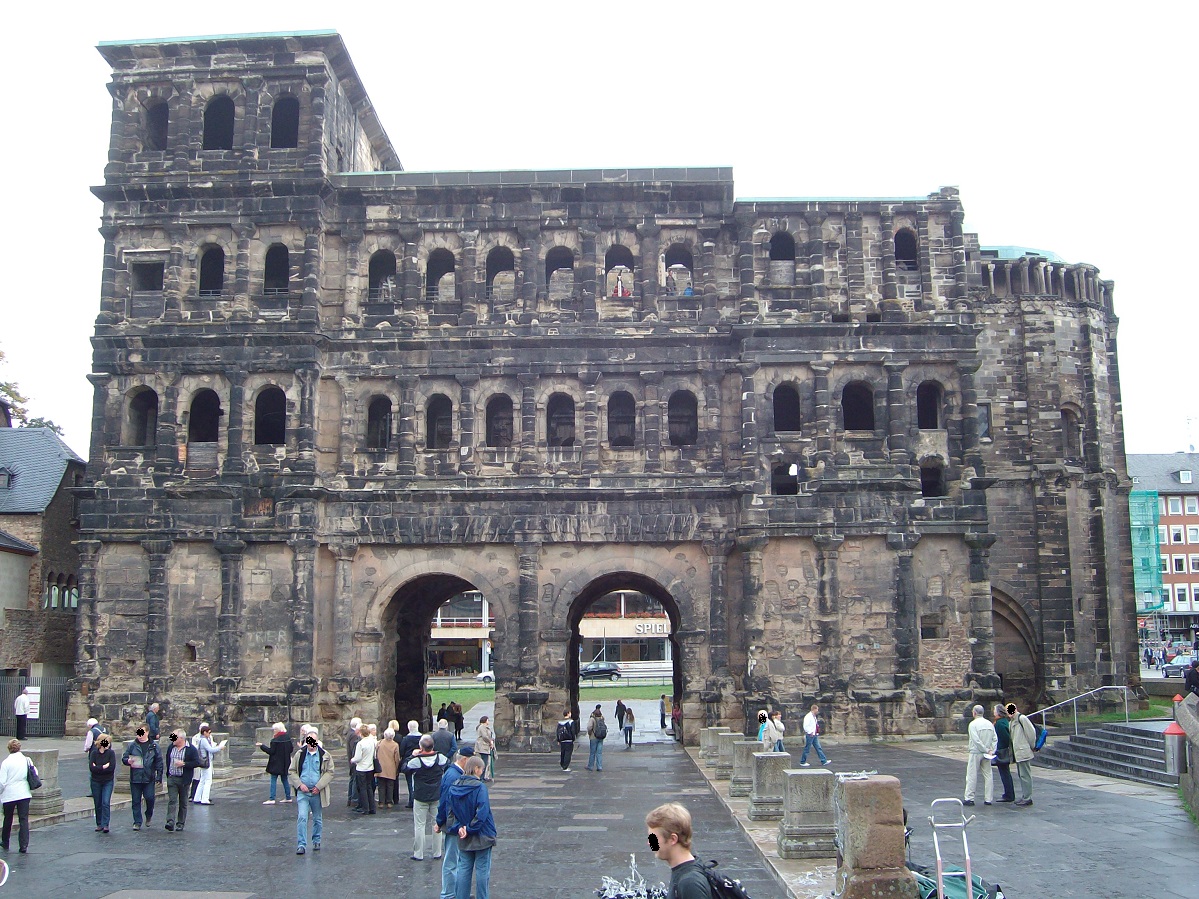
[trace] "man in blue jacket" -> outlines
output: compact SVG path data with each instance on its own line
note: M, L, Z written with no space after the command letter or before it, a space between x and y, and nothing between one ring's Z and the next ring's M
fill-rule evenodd
M466 760L474 756L473 747L467 744L460 746L452 764L448 766L441 780L440 798L433 831L445 834L441 891L439 899L455 899L459 838L457 834L456 825L449 803L449 787L463 777Z
M488 791L481 779L484 768L481 758L473 757L466 760L464 775L449 787L449 805L458 824L457 831L460 841L456 880L456 899L470 899L472 872L475 880L475 899L489 899L489 879L492 849L495 844L497 833L489 802Z
M145 825L150 826L155 806L155 786L162 783L164 771L163 757L156 742L150 738L146 727L137 727L135 740L131 742L122 757L122 764L130 769L130 782L132 802L133 830L140 831L143 823L142 814L143 799L145 806Z

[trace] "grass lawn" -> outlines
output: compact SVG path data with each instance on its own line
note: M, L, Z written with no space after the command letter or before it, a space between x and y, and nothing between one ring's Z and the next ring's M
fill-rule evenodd
M1148 709L1142 710L1134 708L1130 702L1129 720L1167 718L1173 716L1173 703L1165 698L1151 696ZM1115 723L1124 721L1123 705L1121 704L1110 710L1099 713L1079 713L1078 720L1080 726L1084 724ZM1063 707L1052 714L1060 727L1073 727L1073 716L1069 707Z
M457 702L462 706L464 713L479 702L490 702L494 700L495 692L493 687L473 687L453 688L436 687L430 690L432 701L432 713L436 714L442 703Z
M669 698L672 689L654 685L644 685L634 686L603 681L581 683L580 700L609 701L637 699L636 700L658 699L664 691ZM464 713L477 703L494 701L495 695L494 687L471 686L450 688L442 687L433 687L430 691L432 698L432 708L435 715L443 702L455 701L462 705Z

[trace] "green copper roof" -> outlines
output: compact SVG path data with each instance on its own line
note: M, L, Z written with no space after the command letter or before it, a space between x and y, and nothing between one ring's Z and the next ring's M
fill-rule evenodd
M338 36L336 30L318 29L319 30L275 32L241 33L177 37L106 41L99 42L97 47L116 46L123 46L137 44L183 43L210 41L258 39L269 39L326 36Z

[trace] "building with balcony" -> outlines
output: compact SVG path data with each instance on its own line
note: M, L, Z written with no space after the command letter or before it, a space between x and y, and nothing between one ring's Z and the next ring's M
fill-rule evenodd
M99 197L106 250L93 357L94 428L82 513L78 718L132 716L146 693L239 732L272 720L421 717L430 666L491 661L497 684L495 725L501 748L548 748L563 705L577 705L579 661L599 655L668 663L690 740L701 722L742 726L763 705L797 711L818 699L842 732L878 735L952 730L969 704L1009 695L1034 702L1136 677L1136 635L1112 285L1092 266L1021 248L982 246L952 187L917 197L737 199L731 168L405 172L338 35L307 33L101 44L113 72L111 145Z

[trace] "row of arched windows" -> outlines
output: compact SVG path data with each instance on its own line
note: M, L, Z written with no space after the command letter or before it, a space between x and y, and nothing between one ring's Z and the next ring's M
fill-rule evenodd
M49 571L45 578L42 596L42 609L78 609L80 592L75 576Z
M913 271L919 268L918 238L914 230L905 227L896 231L893 238L894 242L896 265L900 269ZM771 237L769 243L769 261L795 261L797 257L795 240L791 233L784 231L777 231Z
M236 107L233 100L228 94L219 94L212 97L206 105L203 114L202 150L233 150ZM293 149L298 147L299 139L300 107L298 98L287 94L276 99L273 105L271 115L270 148L275 149ZM145 106L144 149L155 151L164 151L168 148L170 111L167 99L158 99Z
M875 419L874 388L869 382L855 381L846 385L841 392L842 427L848 431L872 431L876 428ZM801 402L798 389L792 384L783 384L774 389L772 401L774 420L775 433L797 432L802 430ZM944 393L942 385L938 382L930 380L920 384L917 389L917 427L922 430L934 430L944 428L943 411Z

